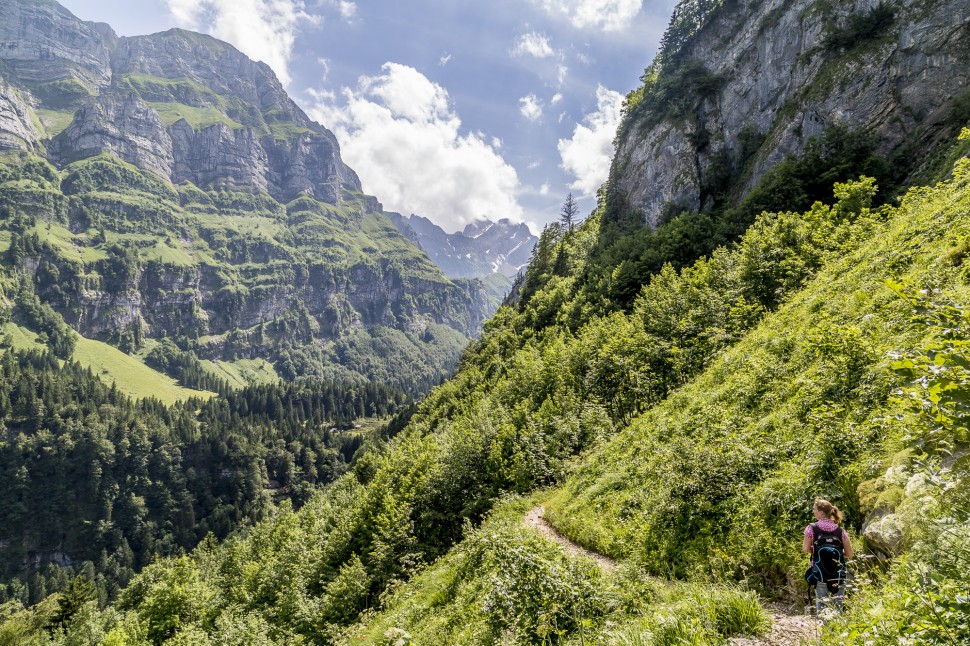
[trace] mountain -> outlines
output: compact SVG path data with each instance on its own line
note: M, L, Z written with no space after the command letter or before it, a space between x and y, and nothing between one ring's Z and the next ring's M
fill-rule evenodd
M450 371L460 351L491 310L484 287L475 280L450 280L392 225L375 198L365 195L356 174L341 160L338 143L330 131L309 119L288 96L268 65L252 61L230 45L207 36L177 29L149 36L119 37L106 25L80 21L54 1L2 0L0 27L0 145L5 151L0 176L6 292L13 294L20 270L30 274L28 289L86 338L109 342L137 354L163 336L200 359L238 366L240 361L266 360L285 379L304 375L385 382L420 393ZM36 328L20 306L14 303L13 322Z
M513 279L527 264L538 238L532 234L527 225L502 219L497 222L481 220L468 224L463 231L449 234L428 219L414 214L405 217L395 213L388 213L391 220L405 236L420 246L447 276L455 278L484 278L497 273Z
M765 643L791 643L796 622L807 624L806 638L833 644L950 644L970 641L967 586L970 504L970 356L970 118L959 99L967 68L967 5L947 1L840 4L815 0L685 0L679 4L656 62L628 101L613 169L595 212L573 231L550 227L542 234L515 298L500 309L462 359L460 370L375 443L362 448L349 472L294 513L285 510L223 544L149 565L105 611L70 588L29 610L13 609L2 630L39 641L428 644L558 643L713 644L755 635ZM873 123L832 123L757 170L725 152L716 193L653 211L639 189L690 197L691 175L650 177L633 172L631 159L647 174L651 155L695 154L706 136L693 127L722 83L684 57L716 33L755 57L824 66L794 97L820 107L839 95L844 113L861 115L883 95L927 102L923 113L897 115L903 137L886 137ZM804 607L802 534L817 496L837 503L861 558L844 614L825 624L783 610ZM733 96L756 95L775 78L768 72L737 77ZM746 148L767 153L797 110L779 109L780 131L749 140ZM744 122L758 113L754 105L736 104L724 121Z

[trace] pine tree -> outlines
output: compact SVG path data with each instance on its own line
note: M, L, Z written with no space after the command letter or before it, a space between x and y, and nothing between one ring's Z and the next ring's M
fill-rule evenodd
M578 206L571 192L570 192L564 202L560 212L561 215L560 220L567 232L572 232L573 224L578 214Z

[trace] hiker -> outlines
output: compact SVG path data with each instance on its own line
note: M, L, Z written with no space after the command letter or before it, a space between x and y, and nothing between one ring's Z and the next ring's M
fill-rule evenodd
M804 531L803 551L811 555L811 565L805 579L815 588L817 616L827 620L834 614L841 613L845 594L846 559L852 559L853 553L848 534L841 526L843 516L838 508L827 500L818 499L814 501L813 510L816 522L808 525Z

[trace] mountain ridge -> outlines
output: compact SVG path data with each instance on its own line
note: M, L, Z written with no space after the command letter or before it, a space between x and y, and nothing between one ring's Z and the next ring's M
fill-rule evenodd
M525 223L515 223L508 219L501 219L495 222L485 219L468 223L463 230L449 234L429 219L413 214L406 217L396 213L388 213L391 220L404 235L418 244L443 271L448 276L454 278L484 278L496 273L512 279L525 267L538 240Z

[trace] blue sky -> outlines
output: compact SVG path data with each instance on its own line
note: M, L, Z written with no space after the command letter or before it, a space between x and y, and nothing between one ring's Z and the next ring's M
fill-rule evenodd
M140 0L59 0L81 19L108 22L122 35L147 34L178 26L214 34L274 68L297 103L337 135L345 161L359 173L366 192L377 196L388 210L422 214L451 232L480 217L510 218L541 226L555 219L568 191L579 197L583 214L593 209L595 190L605 180L622 96L639 85L639 77L651 60L677 0L493 0L489 2L433 0Z

